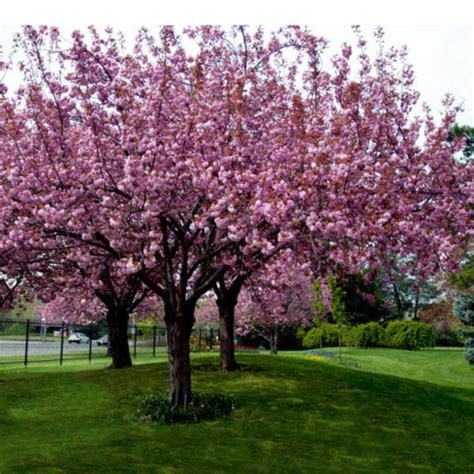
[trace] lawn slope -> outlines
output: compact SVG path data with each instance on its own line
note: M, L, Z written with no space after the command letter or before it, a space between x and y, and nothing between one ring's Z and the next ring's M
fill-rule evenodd
M414 351L395 349L376 349L342 348L342 365L352 368L369 372L391 375L453 387L466 388L474 390L474 368L465 362L463 355L463 348L437 348ZM339 364L337 355L338 348L321 349L322 352L331 352L337 356L327 359L327 362ZM300 351L281 352L281 356L289 356L304 357L305 352Z
M0 370L0 473L110 472L117 473L205 473L394 472L473 472L474 465L474 391L348 369L334 365L295 358L260 355L238 355L246 370L233 374L219 373L216 358L211 356L195 360L193 364L194 388L200 391L228 393L238 402L239 407L231 418L196 425L158 426L138 423L132 415L136 401L145 394L167 388L167 364L150 364L119 371L107 369L85 370Z

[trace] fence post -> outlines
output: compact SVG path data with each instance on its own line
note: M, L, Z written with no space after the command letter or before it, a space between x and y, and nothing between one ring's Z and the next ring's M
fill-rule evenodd
M24 365L27 366L28 362L28 355L29 337L30 321L28 318L26 324L25 344L25 350Z
M202 335L201 330L199 327L198 334L198 351L201 352L201 339Z
M62 321L61 330L61 336L60 355L60 365L64 364L63 363L64 347L64 336L65 326L64 321Z
M93 324L91 323L89 327L89 364L91 363L92 357L92 342L93 328Z
M153 327L153 357L157 356L156 355L156 344L157 328L155 324Z
M134 327L135 328L134 333L134 358L136 358L137 354L137 324L135 324Z
M210 349L212 352L213 344L213 329L211 326L210 331Z

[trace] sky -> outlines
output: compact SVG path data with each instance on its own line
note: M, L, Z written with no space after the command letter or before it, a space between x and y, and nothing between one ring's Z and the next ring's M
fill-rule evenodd
M205 0L168 2L137 0L131 2L123 0L83 0L74 4L74 9L70 8L71 2L57 2L53 0L44 0L40 2L18 0L0 17L0 41L6 53L10 50L13 33L24 23L54 25L65 31L85 27L90 24L101 26L110 25L122 30L132 39L137 28L144 25L150 27L162 24L186 25L208 23L228 25L233 24L262 24L269 29L286 24L300 24L309 26L316 34L323 36L330 41L330 54L344 41L355 41L350 26L359 23L368 38L377 24L383 26L386 33L386 44L398 46L407 45L409 52L409 60L414 66L416 77L415 87L421 92L421 101L427 102L435 112L441 110L441 101L446 93L451 93L465 108L458 121L463 124L474 125L473 106L474 72L474 25L468 1L454 0L446 8L446 2L437 4L435 0L399 0L395 3L368 0L346 1L339 0L331 5L326 1L308 0L274 1L242 0L232 2ZM20 79L11 73L7 81L14 84Z

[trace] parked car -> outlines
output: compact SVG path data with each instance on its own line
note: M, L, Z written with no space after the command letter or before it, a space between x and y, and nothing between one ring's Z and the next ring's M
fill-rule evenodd
M103 336L97 340L97 345L100 346L108 346L109 342L109 336L107 335L105 335Z
M89 337L83 333L73 333L69 336L68 341L68 343L78 343L76 344L85 343L89 343Z

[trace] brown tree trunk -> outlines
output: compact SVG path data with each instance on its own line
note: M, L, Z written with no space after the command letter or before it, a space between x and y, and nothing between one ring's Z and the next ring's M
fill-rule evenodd
M396 303L397 309L398 318L403 318L403 314L401 300L399 292L397 287L394 282L393 287L394 295Z
M176 407L184 407L188 405L191 400L191 380L190 357L190 337L194 321L194 307L190 307L183 309L173 308L165 305L165 319L167 330L167 334L169 365L169 400L172 405Z
M418 320L419 300L420 295L419 290L417 293L416 291L415 299L414 314L413 318L414 320Z
M239 294L245 279L243 276L236 277L228 286L223 276L214 286L214 290L216 295L216 300L219 312L220 332L220 362L222 370L231 371L239 370L239 366L235 358L234 334L235 316L235 308L237 304Z
M229 371L234 371L239 369L239 366L235 358L234 333L235 312L236 300L231 298L217 299L219 315L220 333L219 331L220 347L220 365L222 370Z
M132 363L130 355L130 350L128 340L128 328L129 316L126 311L108 309L107 318L109 330L109 348L112 359L112 368L120 368L131 367Z
M278 338L279 334L278 332L278 328L273 328L271 334L269 344L270 342L270 350L271 354L276 355L278 352Z
M190 400L191 394L190 350L189 343L190 331L188 331L185 324L181 321L177 320L174 324L169 325L167 333L168 337L169 371L169 397L170 403L174 406L187 406Z

